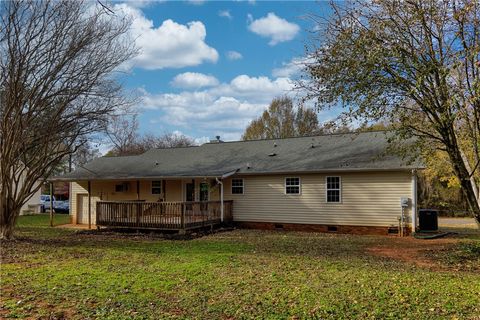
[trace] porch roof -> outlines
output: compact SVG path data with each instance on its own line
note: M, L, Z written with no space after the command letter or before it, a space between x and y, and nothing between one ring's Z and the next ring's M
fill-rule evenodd
M408 170L424 167L419 161L410 164L400 156L387 150L389 133L384 131L373 132L324 135L305 137L263 140L207 143L200 146L164 149L152 149L143 154L135 156L111 157L101 157L70 173L51 179L64 181L142 179L196 177L221 177L226 174L243 174L307 173L312 172L347 171Z

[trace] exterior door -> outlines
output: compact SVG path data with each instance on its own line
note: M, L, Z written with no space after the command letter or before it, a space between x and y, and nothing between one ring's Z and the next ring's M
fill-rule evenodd
M185 201L189 202L194 201L195 201L195 184L193 183L186 183L186 186L185 191L186 189L185 197Z
M192 182L185 184L185 201L190 202L195 201L195 184ZM193 209L193 208L192 204L186 204L185 207L187 211L192 211Z

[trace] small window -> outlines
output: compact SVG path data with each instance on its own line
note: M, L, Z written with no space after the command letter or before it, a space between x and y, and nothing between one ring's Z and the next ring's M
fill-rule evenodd
M288 194L300 194L300 178L296 177L290 177L285 179L285 193Z
M340 177L327 177L326 180L326 201L329 203L337 203L341 202L341 181Z
M129 183L127 182L123 182L125 183L117 184L115 186L115 192L127 192L129 189Z
M244 194L244 180L242 179L232 179L232 188L231 193L234 194Z
M152 181L151 193L154 194L161 194L162 192L162 181Z

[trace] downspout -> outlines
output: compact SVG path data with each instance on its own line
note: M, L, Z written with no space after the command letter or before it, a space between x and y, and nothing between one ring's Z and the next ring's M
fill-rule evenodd
M223 224L224 218L224 194L223 183L220 179L216 178L215 178L217 183L220 184L220 188L221 190L220 194L221 208L221 221Z
M411 218L412 234L415 233L417 225L417 174L415 169L413 170L412 171L412 206L411 210L412 210L411 214Z

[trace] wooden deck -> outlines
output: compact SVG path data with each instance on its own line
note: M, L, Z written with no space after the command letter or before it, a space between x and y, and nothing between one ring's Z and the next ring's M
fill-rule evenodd
M221 201L192 202L152 202L130 201L97 201L96 214L96 226L144 229L171 230L186 230L221 224ZM232 222L232 217L233 201L224 201L224 217L223 222Z

